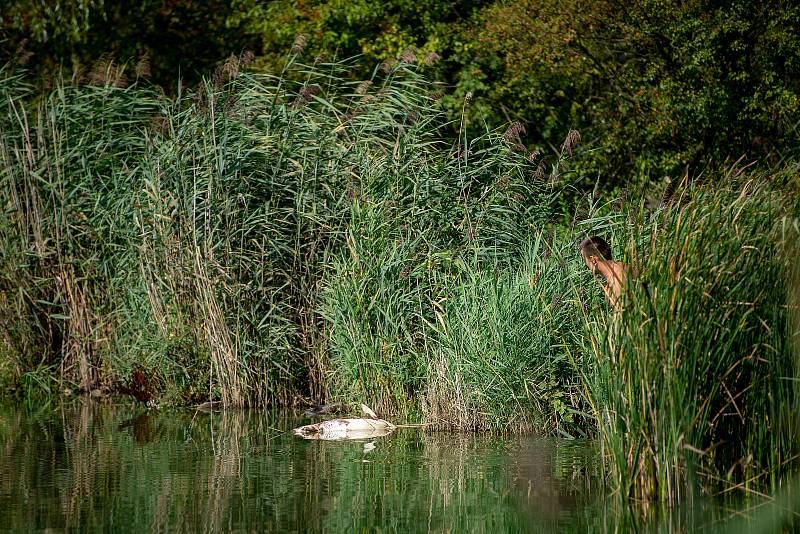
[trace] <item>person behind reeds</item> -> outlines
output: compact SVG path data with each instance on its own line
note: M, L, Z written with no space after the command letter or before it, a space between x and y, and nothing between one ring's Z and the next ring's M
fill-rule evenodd
M621 296L627 280L628 268L624 263L613 260L610 246L604 239L598 236L591 236L580 243L579 249L587 266L593 274L602 276L605 281L603 288L607 301L616 310L620 309Z

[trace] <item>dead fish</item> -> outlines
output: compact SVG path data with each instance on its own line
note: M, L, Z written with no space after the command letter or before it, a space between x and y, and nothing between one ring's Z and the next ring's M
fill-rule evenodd
M370 439L387 435L393 432L396 426L389 422L379 418L370 408L362 404L362 409L369 418L351 418L335 419L304 426L294 429L294 433L306 439L333 440L347 440Z
M345 418L347 419L335 419L294 429L294 433L306 439L333 440L350 440L371 439L387 435L393 432L395 427L392 423L379 419Z

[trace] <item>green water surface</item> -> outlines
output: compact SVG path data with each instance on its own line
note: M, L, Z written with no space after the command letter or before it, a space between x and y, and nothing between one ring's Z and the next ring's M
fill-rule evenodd
M595 446L592 442L570 442L530 437L507 437L468 433L445 433L403 428L370 443L306 441L286 431L312 421L297 414L250 410L211 414L186 410L150 410L140 405L78 397L72 401L35 407L0 407L0 529L27 531L203 532L549 532L584 530L597 519L595 497L602 492Z
M23 532L479 532L796 532L800 481L788 486L780 497L731 503L694 499L661 515L623 500L609 498L598 443L519 436L434 432L418 428L398 428L393 434L370 441L348 442L307 441L292 434L291 428L314 421L295 412L243 411L207 413L184 409L151 409L129 402L81 397L43 404L0 405L0 531Z

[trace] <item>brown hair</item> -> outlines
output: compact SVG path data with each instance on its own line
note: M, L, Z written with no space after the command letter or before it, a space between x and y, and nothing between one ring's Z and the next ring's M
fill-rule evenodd
M607 242L602 238L598 236L591 236L580 243L579 248L580 252L586 257L595 256L599 256L608 261L612 260L611 248Z

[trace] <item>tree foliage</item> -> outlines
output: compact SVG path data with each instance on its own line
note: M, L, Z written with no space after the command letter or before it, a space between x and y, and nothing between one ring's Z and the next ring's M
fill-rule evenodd
M526 122L534 141L552 141L554 133L568 126L580 129L596 152L585 160L588 168L600 174L602 182L619 183L620 178L645 180L680 172L682 168L745 154L770 160L786 156L796 149L798 138L796 119L800 81L800 8L786 6L779 2L740 2L719 6L703 2L537 2L517 0L485 8L470 31L480 51L463 60L481 66L470 71L487 89L486 98L506 107L510 115Z
M245 9L245 3L227 0L145 0L141 2L117 2L101 0L58 0L45 2L34 0L11 0L2 13L2 26L0 30L0 57L7 55L11 63L37 69L47 83L61 67L79 77L92 69L92 65L102 58L114 57L119 63L136 63L143 57L147 58L148 72L154 81L173 92L179 79L192 84L231 54L238 54L245 48L260 48L257 36L248 34L236 14ZM130 76L137 74L131 69Z
M587 184L599 180L605 187L646 185L665 176L681 175L687 165L695 175L708 165L719 166L727 157L761 159L770 164L795 155L799 140L797 116L800 96L800 7L778 0L717 3L644 0L639 2L564 0L459 0L455 2L392 0L321 0L145 2L127 7L101 0L78 0L49 3L15 0L4 14L2 46L15 63L29 59L45 71L56 65L85 63L111 51L120 61L148 54L156 82L175 88L178 76L188 81L244 48L254 50L258 68L278 72L289 48L303 49L310 58L366 56L349 75L363 80L375 69L402 56L408 62L425 63L445 85L442 107L460 124L463 113L467 127L478 132L515 119L527 128L522 142L545 153L556 151L564 130L580 129L587 149L580 162ZM467 94L474 96L469 107L463 108Z

